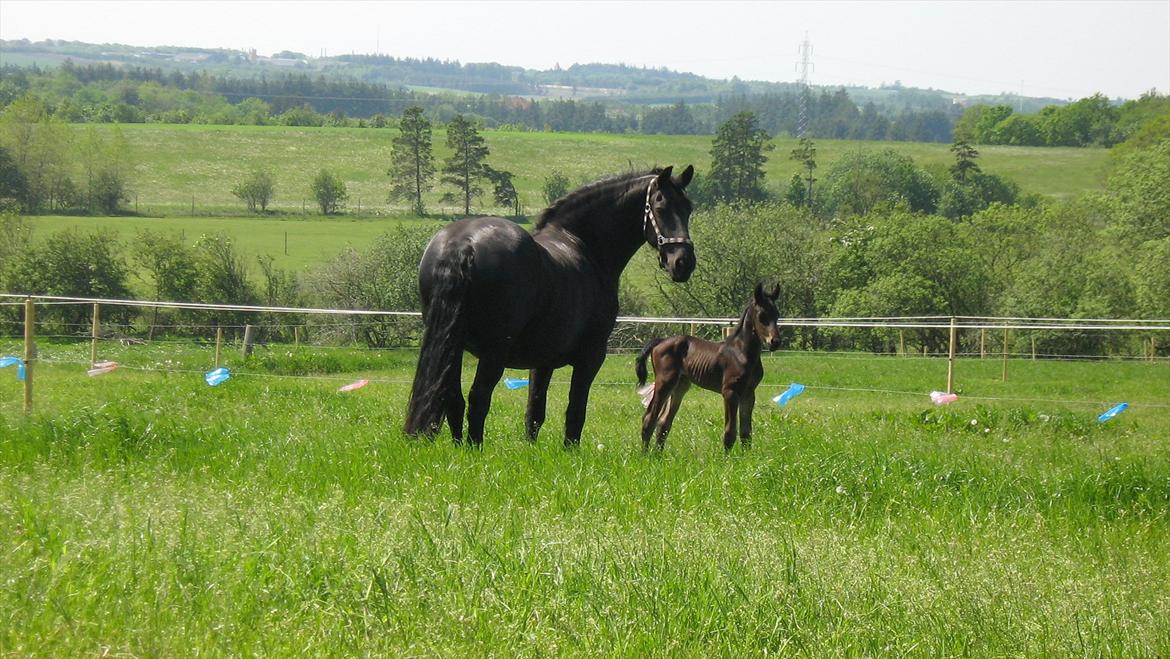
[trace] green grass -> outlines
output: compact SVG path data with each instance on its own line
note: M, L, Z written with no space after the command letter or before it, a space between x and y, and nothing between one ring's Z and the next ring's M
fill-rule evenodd
M550 419L537 446L520 440L525 392L497 389L483 452L402 437L400 427L414 356L409 352L265 348L247 364L229 354L236 377L215 389L201 382L212 348L183 342L103 347L101 356L125 367L100 378L84 377L88 346L45 344L36 374L36 411L25 419L12 369L0 371L0 556L0 654L66 656L85 654L192 655L288 654L731 656L790 654L1166 655L1170 650L1170 458L1167 414L1170 380L1167 363L1013 361L1005 384L997 360L960 360L956 376L962 398L947 408L932 408L924 395L946 378L944 360L806 354L770 356L757 410L754 448L725 457L719 444L719 401L707 391L689 395L664 454L641 455L630 355L610 357L593 391L584 444L577 452L559 448L567 374L559 372L550 393ZM811 388L784 409L766 399L795 379ZM1104 405L1124 399L1134 407L1107 425L1094 421ZM375 382L349 395L335 389L360 376ZM842 391L826 387L914 392L919 395Z
M243 205L230 191L252 168L262 165L272 168L276 182L275 211L298 213L313 206L309 185L315 173L326 167L346 181L350 197L349 210L368 214L400 214L408 211L409 204L387 205L388 167L394 130L282 127L131 124L120 127L130 146L136 167L132 179L138 212L145 214L190 215L212 214L242 213ZM537 213L543 206L541 191L544 179L554 168L563 171L575 185L633 167L694 164L702 173L709 168L711 136L664 136L484 131L491 166L512 172L527 213ZM998 147L980 147L980 163L987 171L1006 176L1020 184L1025 191L1061 198L1101 188L1109 153L1105 149ZM817 140L817 160L822 171L848 150L893 148L912 157L925 167L944 167L954 161L947 144ZM796 144L792 139L777 139L766 166L768 185L782 190L798 166L787 157ZM439 201L442 191L437 184L426 203L434 213L455 213L462 209ZM436 130L433 137L437 163L448 157L444 130ZM97 131L111 131L112 127L99 124ZM502 209L482 208L478 211L498 212Z
M42 238L73 227L84 232L108 232L117 236L127 247L126 255L133 254L133 241L138 232L149 231L183 237L188 245L201 235L224 234L229 236L258 276L258 269L252 257L259 255L272 256L277 267L296 272L305 272L335 258L349 245L362 250L373 242L376 237L396 226L405 223L439 228L439 221L413 218L364 218L312 216L308 217L291 216L274 218L248 217L92 217L70 216L32 216L25 219L35 230L35 238Z

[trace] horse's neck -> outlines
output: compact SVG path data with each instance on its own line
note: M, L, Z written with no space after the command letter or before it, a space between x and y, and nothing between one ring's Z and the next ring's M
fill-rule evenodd
M612 281L615 285L628 263L644 242L641 231L640 211L642 207L637 195L626 194L613 203L600 204L589 213L589 217L580 221L572 228L564 228L581 241L587 254Z
M759 358L762 352L762 344L754 329L754 324L750 316L755 309L755 305L749 305L742 315L736 327L726 342L742 351L749 360L753 361Z

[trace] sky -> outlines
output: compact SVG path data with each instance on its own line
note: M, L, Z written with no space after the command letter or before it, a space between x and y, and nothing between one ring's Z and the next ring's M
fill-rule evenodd
M711 2L703 0L502 2L498 1L361 2L172 0L135 1L0 0L0 39L55 39L148 46L172 45L257 50L262 56L286 49L311 56L368 53L469 62L491 62L537 69L597 62L668 68L715 78L778 81L796 81L800 45L806 36L812 47L810 82L815 85L857 85L874 87L899 81L904 85L970 94L1010 93L1036 97L1080 98L1099 92L1113 98L1134 98L1151 89L1170 94L1170 0L1112 1L846 2Z

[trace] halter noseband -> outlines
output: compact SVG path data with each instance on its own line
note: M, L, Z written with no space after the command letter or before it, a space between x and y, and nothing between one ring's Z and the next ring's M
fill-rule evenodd
M656 244L658 249L667 244L693 244L689 237L667 237L663 235L660 229L654 212L651 203L651 195L657 183L657 176L653 176L651 181L647 188L644 214L643 221L643 234L645 235L648 222L654 230L656 238Z

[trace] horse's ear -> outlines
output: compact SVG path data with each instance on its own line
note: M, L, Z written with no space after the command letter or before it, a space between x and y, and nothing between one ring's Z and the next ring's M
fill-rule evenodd
M766 295L763 282L759 282L756 286L754 290L754 297L755 303L759 306L765 306Z
M660 187L670 180L672 171L672 166L667 166L658 174L657 182Z
M691 181L693 177L694 171L693 165L688 165L681 175L675 178L674 181L676 185L679 189L685 189Z
M773 287L773 291L768 295L774 302L780 295L781 290L778 283Z

